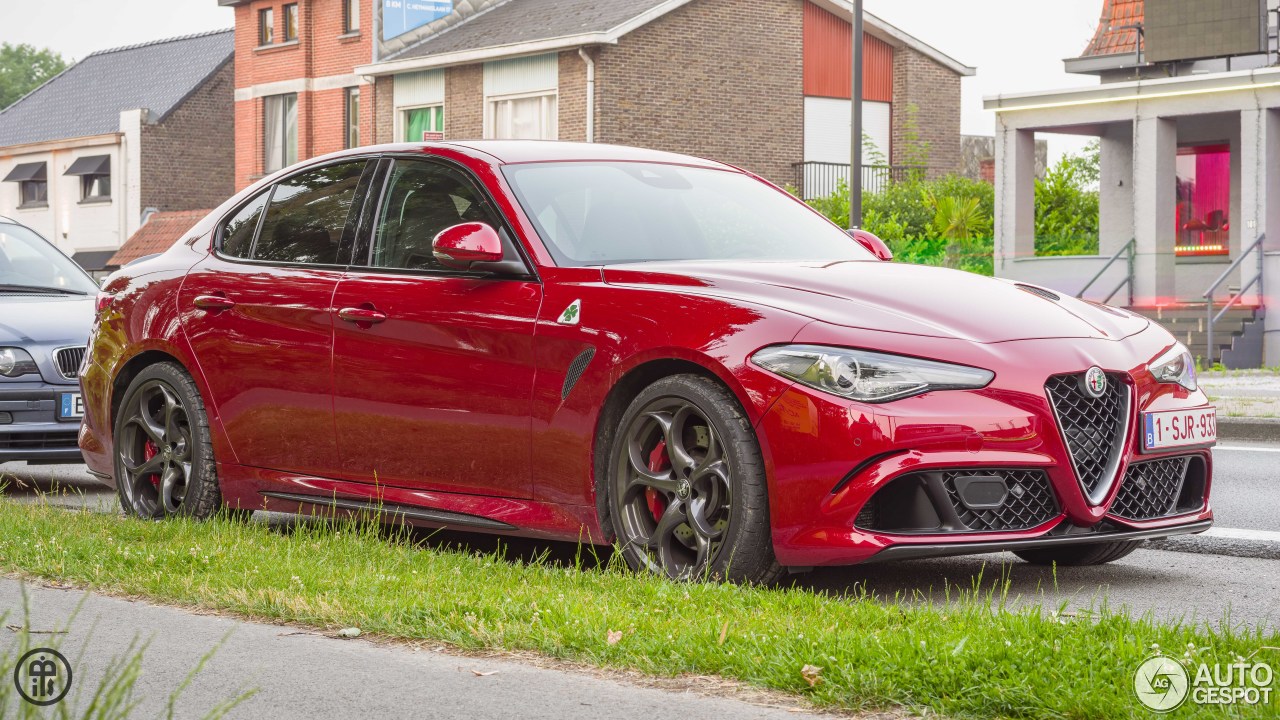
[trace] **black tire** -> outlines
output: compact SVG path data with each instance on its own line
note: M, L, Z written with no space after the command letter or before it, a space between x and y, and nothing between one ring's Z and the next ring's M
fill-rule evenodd
M602 523L615 539L626 562L633 569L662 573L676 580L710 579L759 584L772 584L784 573L773 553L765 471L756 435L735 397L719 383L704 377L686 374L660 379L641 391L623 414L613 434L601 487L606 494Z
M1029 563L1040 565L1085 566L1105 564L1125 557L1140 547L1146 541L1121 541L1074 545L1057 548L1046 548L1015 551L1015 555Z
M223 507L206 413L199 391L186 371L177 364L164 362L148 366L133 379L124 393L114 424L114 463L117 491L122 507L127 514L147 519L160 519L177 515L203 520L213 517Z

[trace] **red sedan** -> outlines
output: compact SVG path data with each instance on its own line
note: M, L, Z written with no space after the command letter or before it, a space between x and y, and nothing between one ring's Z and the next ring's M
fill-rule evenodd
M767 582L789 569L887 559L1009 550L1034 563L1093 564L1118 559L1147 539L1207 529L1215 413L1197 386L1192 357L1170 334L1139 316L1026 285L946 269L892 263L883 242L863 233L847 234L796 199L748 172L697 158L610 146L495 141L365 147L309 161L262 180L219 207L168 251L117 272L103 290L82 383L86 413L79 443L92 471L116 487L125 510L142 518L207 517L221 510L380 512L399 522L617 545L630 565L670 575Z

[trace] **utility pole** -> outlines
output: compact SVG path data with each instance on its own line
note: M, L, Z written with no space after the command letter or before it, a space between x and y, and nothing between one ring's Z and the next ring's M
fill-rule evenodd
M861 228L862 218L863 113L862 108L863 86L863 0L853 0L851 69L852 85L851 108L852 112L850 188L850 205L849 224L851 230Z

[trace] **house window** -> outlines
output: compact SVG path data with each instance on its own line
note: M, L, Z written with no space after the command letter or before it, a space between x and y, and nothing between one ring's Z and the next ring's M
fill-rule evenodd
M493 98L488 99L487 126L486 137L496 139L531 139L558 140L557 97L555 93L515 97Z
M359 0L343 0L344 33L352 33L359 30Z
M1175 255L1180 256L1201 256L1230 255L1230 244L1231 158L1229 145L1225 144L1179 146L1176 162L1176 233Z
M259 19L259 45L264 46L271 45L274 41L274 13L272 8L266 8L259 11L258 15Z
M345 140L347 149L360 146L359 123L359 111L360 89L356 87L346 88L345 99Z
M85 175L81 177L81 201L88 201L110 199L111 195L110 180L110 175Z
M284 168L297 162L297 94L286 94L264 97L264 170L269 173Z
M442 105L406 109L403 114L404 141L409 142L440 141L444 139L444 118Z
M299 7L297 3L283 5L284 17L284 42L290 42L298 40L299 18Z
M27 207L47 205L47 181L43 180L29 180L20 182L20 203L19 207Z
M111 196L111 155L91 155L78 157L65 171L63 175L78 177L80 185L80 202L89 202L109 200Z

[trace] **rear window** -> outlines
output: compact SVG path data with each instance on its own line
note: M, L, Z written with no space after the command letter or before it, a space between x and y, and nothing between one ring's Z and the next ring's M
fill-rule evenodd
M230 219L226 222L221 232L221 251L228 256L248 259L250 255L257 226L270 192L269 188L255 197Z

